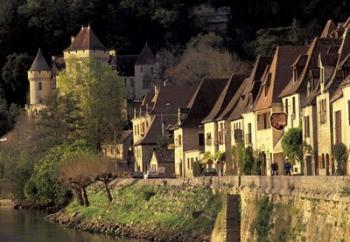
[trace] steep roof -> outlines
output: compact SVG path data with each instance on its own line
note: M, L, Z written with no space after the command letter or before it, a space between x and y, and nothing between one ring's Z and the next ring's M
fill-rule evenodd
M181 124L181 126L191 126L191 127L200 125L202 121L208 114L211 110L225 86L228 80L229 79L223 78L225 79L203 79L198 86L187 106L189 110L188 114Z
M330 49L335 48L339 48L340 43L340 39L328 38L315 38L311 44L308 48L305 54L302 54L298 56L292 66L292 70L295 68L299 75L296 80L292 77L289 81L286 87L281 91L280 97L288 96L298 92L299 93L307 93L307 83L310 78L310 72L318 68L318 59L321 54L326 64L331 66L336 64L337 54L329 53Z
M50 71L50 68L46 61L46 60L40 48L39 48L36 56L33 62L29 71Z
M335 29L336 31L336 26L332 20L328 20L322 32L320 37L322 38L326 38L331 36L330 35Z
M90 26L86 27L82 27L80 31L74 39L71 44L65 51L69 51L88 50L100 50L104 51L108 50L106 48L97 37L90 27Z
M153 117L148 129L147 130L143 138L139 139L134 145L156 145L163 136L163 128L164 126L164 131L166 131L168 127L169 127L177 121L177 116L175 115L164 115L158 114Z
M216 119L225 108L237 91L237 90L241 85L245 76L241 75L232 75L231 77L222 91L220 95L215 104L208 115L202 120L202 123L210 122Z
M280 102L279 96L281 92L285 87L290 79L292 75L292 71L290 67L293 62L297 56L305 52L305 46L278 46L275 51L275 53L270 67L268 72L261 85L256 103L254 109L256 111L271 107L273 103Z
M235 107L232 110L228 117L228 121L236 120L241 118L243 113L249 112L253 106L256 100L259 90L261 83L261 79L264 73L267 68L271 62L271 58L267 57L262 57L258 56L251 74L248 78L246 78L243 84L242 92L237 92L236 103Z
M260 80L264 72L264 71L271 61L271 58L258 56L249 77L246 78L240 86L233 97L232 97L230 101L226 106L224 110L218 116L216 120L220 121L218 120L228 119L232 113L235 109L237 105L240 100L241 96L242 93L251 89L252 94L253 92L254 98L255 98L260 86L261 80ZM247 111L249 110L244 110Z
M147 42L141 52L137 58L136 62L134 63L137 65L153 65L155 63L156 59L153 53L150 48L149 49Z
M170 113L177 114L179 108L185 107L196 90L197 86L192 86L187 85L183 86L163 86L159 87L157 91L153 100L155 105L149 107L150 109L150 113L156 114L157 113L169 114Z

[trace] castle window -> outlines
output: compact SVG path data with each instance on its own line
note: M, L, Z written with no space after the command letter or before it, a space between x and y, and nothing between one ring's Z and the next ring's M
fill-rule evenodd
M38 89L39 91L42 90L42 83L40 81L38 84Z

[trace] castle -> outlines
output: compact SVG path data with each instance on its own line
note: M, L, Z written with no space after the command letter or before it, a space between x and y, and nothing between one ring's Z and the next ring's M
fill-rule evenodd
M70 66L73 60L80 60L92 58L109 64L112 69L116 70L123 79L126 91L127 108L129 117L144 95L156 84L151 81L156 72L156 59L147 43L139 55L117 55L115 50L108 50L101 42L92 30L90 26L86 27L82 27L79 33L75 37L71 37L71 43L69 47L63 51L63 56L57 57L53 56L50 66L45 57L41 49L39 49L31 67L28 72L28 76L30 91L30 100L27 109L30 116L35 115L42 109L54 90L57 88L56 80L59 75L59 71L63 69L71 70L77 68Z

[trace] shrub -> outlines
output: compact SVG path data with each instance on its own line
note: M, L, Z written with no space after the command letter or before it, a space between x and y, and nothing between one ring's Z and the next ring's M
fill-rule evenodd
M342 143L338 144L336 144L332 146L332 155L335 159L337 162L337 169L336 173L339 175L344 175L345 173L346 168L345 166L348 159L349 154L346 146Z
M78 155L89 150L89 146L82 142L78 141L73 143L66 143L50 149L46 154L44 158L39 161L35 164L34 171L29 179L26 183L25 188L25 192L26 198L34 202L39 203L43 205L62 205L68 202L71 195L69 191L58 182L57 176L58 168L62 161Z
M283 136L282 141L282 145L283 153L287 156L290 161L294 163L296 160L301 161L302 161L303 157L303 152L302 133L302 129L300 128L292 128L287 131L287 133Z

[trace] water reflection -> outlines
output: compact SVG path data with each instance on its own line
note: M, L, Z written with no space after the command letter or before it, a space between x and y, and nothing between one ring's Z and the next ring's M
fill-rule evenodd
M49 223L43 219L45 215L44 213L36 211L24 211L4 208L0 208L0 242L113 242L135 242L140 240L116 239L106 236L87 233L63 228L56 224Z

